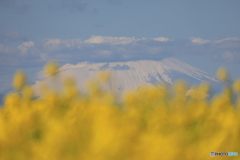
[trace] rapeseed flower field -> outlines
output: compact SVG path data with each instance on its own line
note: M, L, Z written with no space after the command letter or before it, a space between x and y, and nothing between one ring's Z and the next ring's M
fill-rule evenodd
M63 83L64 89L61 91L57 91L46 85L41 87L41 96L36 98L33 91L32 86L28 84L24 73L20 71L16 73L13 82L14 90L5 97L3 106L0 109L0 160L194 160L225 159L238 160L240 156L225 157L227 156L210 157L210 151L221 152L236 152L240 153L240 80L237 80L232 86L227 82L229 77L227 73L224 69L220 69L217 73L218 78L225 85L222 93L209 98L208 95L210 88L209 84L205 83L195 87L195 89L187 92L187 84L182 81L177 82L171 87L164 85L160 85L153 87L149 86L141 87L137 90L124 93L123 99L119 102L114 94L110 91L104 90L102 86L109 82L109 75L105 72L101 72L96 79L88 82L89 94L78 91L73 79L67 78ZM57 64L51 63L45 67L46 74L54 79L57 78ZM237 94L238 98L234 98Z

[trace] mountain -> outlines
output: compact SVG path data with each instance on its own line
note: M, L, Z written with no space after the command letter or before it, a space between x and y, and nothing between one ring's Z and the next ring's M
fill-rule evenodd
M175 58L166 58L159 61L149 60L145 60L122 62L115 62L95 63L85 62L79 63L75 65L71 64L66 64L60 68L60 79L63 79L67 76L71 76L76 78L77 85L80 89L85 90L85 82L89 79L95 78L98 72L104 70L109 70L113 81L109 85L110 89L114 91L122 91L128 89L134 89L140 85L153 84L165 83L172 84L179 79L183 79L192 84L197 84L204 81L207 81L211 83L217 83L217 80L211 75L207 73L185 63ZM35 86L39 86L43 82L50 82L51 80L45 76L36 81ZM57 86L56 81L51 85Z

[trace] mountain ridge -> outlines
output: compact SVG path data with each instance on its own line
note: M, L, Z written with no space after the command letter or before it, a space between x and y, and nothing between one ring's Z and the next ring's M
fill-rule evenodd
M179 79L183 79L190 83L195 84L205 81L212 83L216 83L218 82L215 77L201 70L187 64L175 58L171 57L169 58L165 58L160 61L148 60L142 60L122 62L82 62L75 65L69 63L64 65L59 69L60 75L60 79L64 79L67 75L75 78L78 87L82 90L86 90L85 82L95 77L99 71L105 70L109 70L112 80L110 83L110 89L114 91L122 91L128 89L133 89L141 85L156 84L163 83L172 84ZM43 81L48 81L46 76L44 76L36 81L36 86Z

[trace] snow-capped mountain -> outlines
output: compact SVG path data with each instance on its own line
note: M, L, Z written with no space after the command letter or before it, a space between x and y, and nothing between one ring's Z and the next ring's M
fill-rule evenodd
M85 82L89 79L95 78L98 72L104 70L109 70L112 80L108 87L114 91L122 91L128 89L134 89L140 85L153 84L164 83L173 84L173 82L179 79L183 79L191 83L198 83L203 81L207 81L211 83L216 83L217 81L213 76L207 73L185 63L175 58L166 58L160 61L149 60L145 60L122 62L117 62L95 63L85 62L79 63L75 65L71 64L66 64L60 68L60 79L63 79L65 77L70 76L74 77L76 81L79 88L85 90ZM43 77L36 82L35 86L39 84L44 81L48 81L48 78Z

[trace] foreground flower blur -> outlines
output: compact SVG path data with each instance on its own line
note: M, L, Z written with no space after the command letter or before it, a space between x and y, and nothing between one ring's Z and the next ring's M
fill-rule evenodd
M97 79L89 82L89 94L83 94L77 90L73 79L67 78L63 85L65 87L61 93L45 85L41 96L37 98L34 98L32 87L25 83L24 74L21 72L16 74L14 81L14 85L17 91L9 93L5 98L4 104L0 109L0 160L95 160L177 160L181 159L188 160L202 160L213 159L209 155L211 151L220 152L236 152L240 153L240 99L239 95L237 100L233 100L234 92L240 94L240 80L236 81L233 86L226 86L222 93L214 96L210 100L207 95L210 87L206 82L187 93L187 85L183 82L178 82L172 87L161 85L153 87L141 87L136 91L130 91L124 94L123 100L119 103L113 93L102 89L101 86L107 82L109 78L106 72L101 72ZM54 76L57 71L56 64L51 64L46 67L49 75ZM220 71L219 76L222 81L226 80L226 72ZM230 157L220 156L214 158L221 159L239 159L239 157Z

